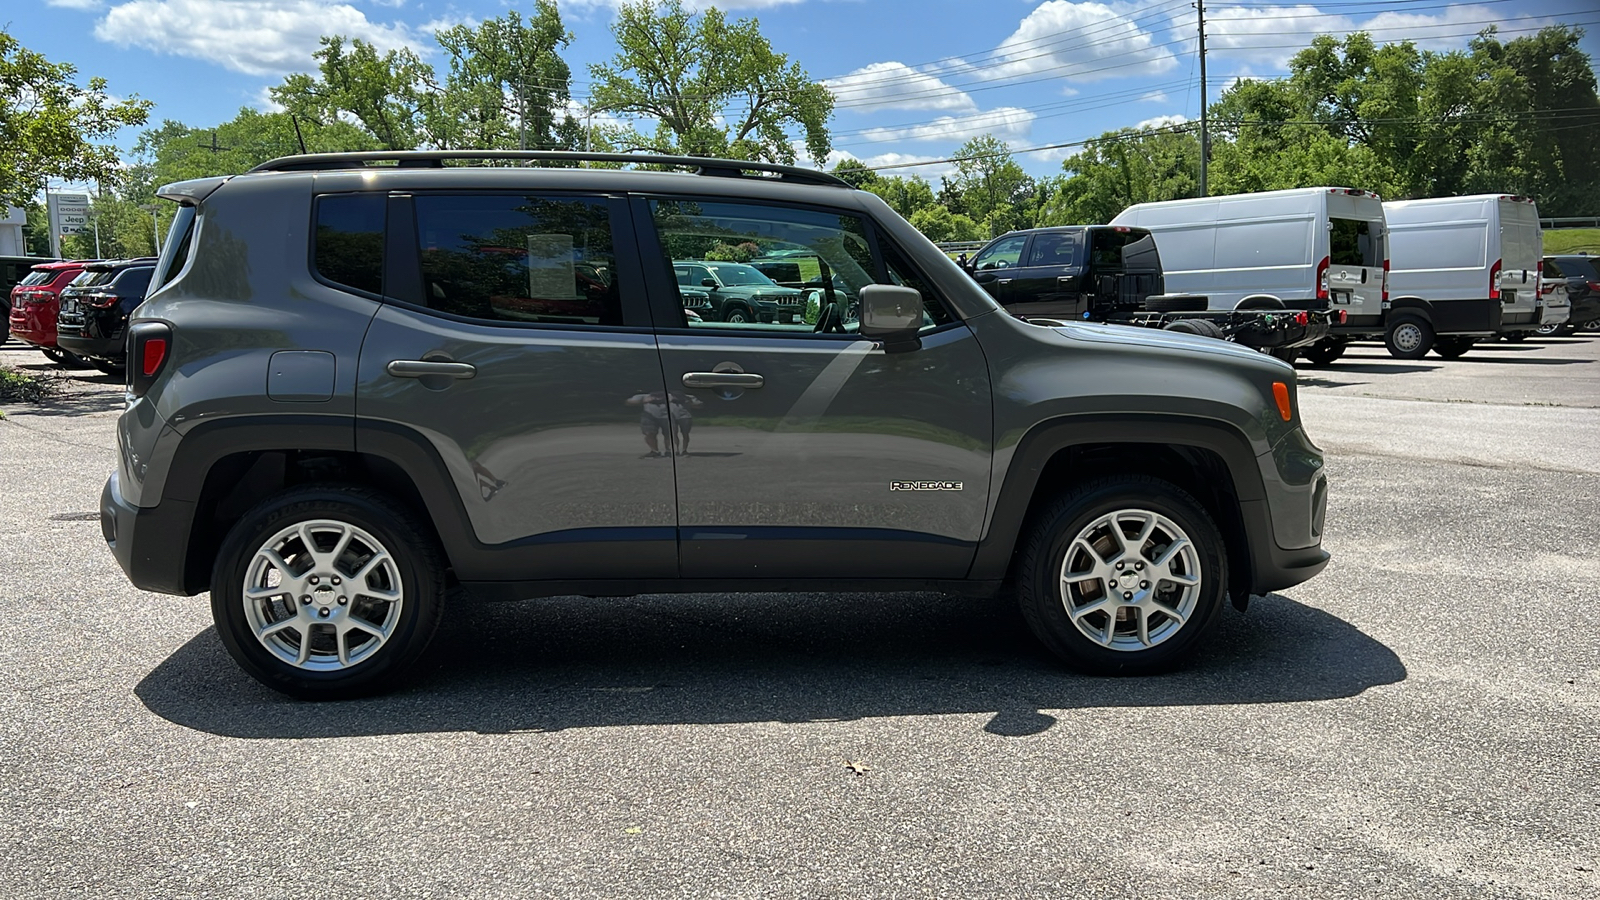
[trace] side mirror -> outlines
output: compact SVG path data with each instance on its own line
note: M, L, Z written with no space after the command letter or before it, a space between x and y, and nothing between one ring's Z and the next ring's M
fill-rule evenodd
M905 352L921 348L919 334L923 321L924 309L920 293L913 288L891 285L871 284L860 290L860 316L859 335L882 343L886 353Z
M704 278L700 283L702 287L713 288L718 287L718 283L712 278Z

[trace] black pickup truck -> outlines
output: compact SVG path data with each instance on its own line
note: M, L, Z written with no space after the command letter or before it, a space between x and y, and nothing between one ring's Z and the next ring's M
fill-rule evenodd
M958 260L973 278L1013 314L1025 319L1083 320L1172 330L1233 341L1290 360L1304 348L1324 338L1343 311L1284 309L1282 302L1273 297L1245 298L1234 310L1210 310L1206 296L1164 294L1161 261L1150 232L1138 227L1093 225L1052 227L1012 232L993 239L971 258Z

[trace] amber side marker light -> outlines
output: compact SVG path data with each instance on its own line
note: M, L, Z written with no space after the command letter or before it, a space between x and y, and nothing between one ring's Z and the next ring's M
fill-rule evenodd
M1291 404L1289 389L1285 382L1274 382L1272 386L1278 410L1282 419L1287 422L1292 420L1293 411Z

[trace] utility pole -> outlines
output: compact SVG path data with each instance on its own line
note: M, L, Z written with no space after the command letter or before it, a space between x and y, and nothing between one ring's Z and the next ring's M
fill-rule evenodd
M1198 14L1198 52L1200 87L1200 152L1199 175L1199 196L1204 197L1208 195L1207 172L1209 149L1208 118L1208 103L1205 38L1204 0L1196 0L1196 7Z

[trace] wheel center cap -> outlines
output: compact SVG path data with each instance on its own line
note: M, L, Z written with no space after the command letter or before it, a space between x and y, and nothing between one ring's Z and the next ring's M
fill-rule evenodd
M335 605L337 593L331 586L318 586L313 593L313 600L316 605L322 607L331 607Z

